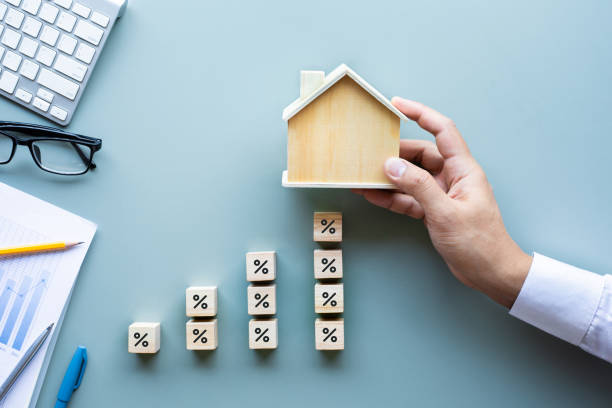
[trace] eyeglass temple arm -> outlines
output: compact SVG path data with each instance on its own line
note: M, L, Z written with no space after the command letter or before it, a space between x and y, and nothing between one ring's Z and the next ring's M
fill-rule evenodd
M97 167L93 160L90 162L89 158L85 155L80 147L76 143L72 142L70 142L71 144L78 154L82 161L85 165L89 165L89 168L93 170Z

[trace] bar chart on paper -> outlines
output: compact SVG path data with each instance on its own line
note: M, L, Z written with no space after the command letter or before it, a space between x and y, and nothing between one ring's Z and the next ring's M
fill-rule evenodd
M32 338L39 333L32 334L33 323L41 307L54 272L61 256L57 254L38 254L33 256L15 257L0 259L0 377L5 375L3 367L11 367L14 362L28 346L28 339ZM32 231L17 226L8 220L0 217L0 242L10 242L17 239L22 242L39 242L46 238Z
M58 241L83 241L82 245L63 251L32 254L18 256L0 257L0 383L6 378L35 338L51 323L55 323L50 336L0 404L0 408L28 407L35 404L49 360L48 356L53 349L71 293L84 258L98 226L91 222L4 184L0 182L0 247L4 248Z
M62 254L41 254L0 258L0 380L4 379L13 368L23 353L27 349L31 342L42 330L41 326L51 321L45 308L45 302L53 281L56 270L61 263ZM22 243L41 242L48 240L46 236L0 216L0 243L4 246L18 245ZM27 400L9 395L7 399L0 403L0 408L6 408L14 406L22 406Z
M24 275L19 284L13 279L6 279L0 293L0 314L3 318L3 323L0 327L0 344L6 348L8 348L17 353L21 351L25 340L30 330L32 322L45 291L50 273L45 269L41 276L35 280L32 276ZM0 270L0 277L6 273L2 270Z

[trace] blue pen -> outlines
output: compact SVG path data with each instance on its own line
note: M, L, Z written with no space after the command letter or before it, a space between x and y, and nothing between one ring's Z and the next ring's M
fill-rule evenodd
M66 372L58 393L57 400L54 408L65 408L67 407L73 392L80 386L87 363L87 349L80 345L76 350Z

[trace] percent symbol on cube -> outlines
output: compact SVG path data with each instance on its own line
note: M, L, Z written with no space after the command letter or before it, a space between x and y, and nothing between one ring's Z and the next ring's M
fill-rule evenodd
M323 299L327 299L323 302L323 306L327 306L329 304L333 307L337 306L337 301L335 300L333 300L336 295L336 293L332 293L331 296L329 292L323 292L322 295Z
M252 273L257 274L261 269L262 274L268 274L269 270L266 266L268 262L267 260L262 263L259 259L257 259L254 261L254 265L258 268Z
M192 332L195 337L195 338L192 343L196 343L200 342L204 344L206 344L208 341L207 337L204 336L204 334L208 331L204 329L204 330L201 331L198 329L193 329L193 331Z
M332 265L334 264L336 260L334 259L331 260L331 263L328 258L323 258L321 262L325 267L323 268L322 272L326 272L329 268L329 270L331 273L335 273L337 269L336 268L336 267Z
M269 308L270 305L268 301L266 301L269 295L262 296L260 293L256 293L254 296L255 300L257 300L258 301L255 306L256 307L260 307L258 306L263 305L264 308Z
M333 224L335 223L335 220L331 220L331 222L326 219L322 219L321 221L321 225L324 227L321 233L326 233L329 229L329 233L331 234L335 234L336 230L334 226L333 228Z
M333 334L335 334L337 329L330 330L329 328L323 328L322 331L325 336L326 334L326 337L324 337L323 342L325 342L329 340L334 343L337 342L338 338Z
M259 341L263 339L264 342L266 343L270 341L270 339L268 335L265 335L268 333L269 329L262 330L261 328L255 328L254 332L258 336L255 341Z
M195 304L193 307L193 309L197 309L199 307L203 308L201 309L206 309L208 308L208 304L205 302L204 301L207 297L207 295L203 295L201 298L198 294L194 294L192 298L194 300Z
M146 340L145 339L147 338L148 334L145 333L143 336L140 332L135 332L133 335L133 337L137 340L134 346L136 347L142 344L142 347L146 348L149 346L149 342Z

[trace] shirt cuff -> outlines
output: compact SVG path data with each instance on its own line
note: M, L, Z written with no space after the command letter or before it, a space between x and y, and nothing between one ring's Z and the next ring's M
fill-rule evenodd
M604 277L594 273L574 267L539 254L534 253L534 259L527 277L513 306L510 310L510 314L540 329L575 345L579 344L586 333L594 316L600 301L604 285Z

